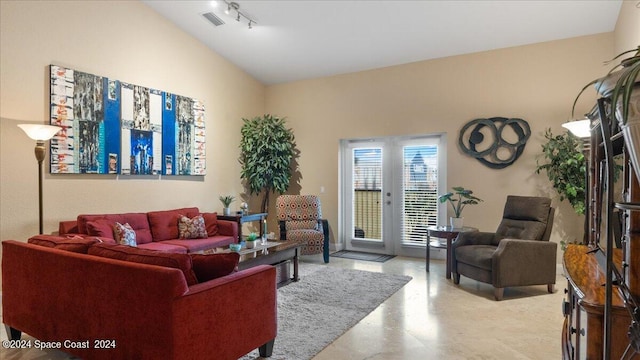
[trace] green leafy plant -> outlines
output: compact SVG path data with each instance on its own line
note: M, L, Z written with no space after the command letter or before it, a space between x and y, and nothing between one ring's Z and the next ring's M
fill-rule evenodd
M253 119L243 119L244 123L241 129L242 136L240 146L241 153L239 160L242 166L241 177L245 182L251 194L259 195L264 192L264 197L261 204L261 212L267 212L269 201L269 196L271 192L283 193L288 189L292 172L292 161L296 155L295 146L295 140L292 130L285 127L285 119L267 114Z
M258 237L256 233L254 232L253 232L248 235L247 236L246 240L249 241L256 241Z
M448 201L451 205L454 212L456 218L460 218L463 210L466 205L474 205L478 203L484 201L479 198L473 195L473 191L466 189L462 187L457 186L452 188L453 192L449 192L438 197L439 203L444 203Z
M596 90L604 96L611 96L611 104L618 104L619 99L621 107L620 120L625 125L627 121L629 112L631 95L634 90L634 85L637 81L640 71L640 45L636 49L628 50L619 54L611 60L604 64L608 64L628 54L636 52L632 56L624 59L607 73L605 77L600 79L596 79L584 86L575 99L572 110L572 117L574 113L577 101L583 92L592 85L596 85ZM621 71L613 72L621 67Z
M577 214L584 214L585 208L586 164L584 155L582 151L583 144L581 140L569 133L554 136L550 129L546 129L545 134L546 143L542 144L543 156L546 162L541 164L537 159L537 163L536 174L545 171L554 188L560 196L560 201L567 199Z
M225 208L228 208L230 205L235 199L235 197L230 195L226 195L224 196L220 196L219 199L222 203Z

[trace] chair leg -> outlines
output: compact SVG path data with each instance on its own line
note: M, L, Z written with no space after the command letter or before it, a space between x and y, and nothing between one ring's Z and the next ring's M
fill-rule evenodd
M550 293L555 293L555 284L547 284L549 294Z
M270 340L270 341L259 347L259 353L260 357L264 358L271 357L275 340L275 339Z
M326 219L322 219L323 233L324 242L323 243L323 251L324 261L325 263L329 263L329 252L330 248L329 243L329 227L328 222Z
M454 284L459 284L460 280L460 274L456 272L454 272L453 275L453 280Z
M9 340L20 340L22 332L21 331L11 327L10 326L5 324L5 329Z
M500 301L503 299L504 289L505 288L499 288L495 287L494 290L494 296L496 301Z

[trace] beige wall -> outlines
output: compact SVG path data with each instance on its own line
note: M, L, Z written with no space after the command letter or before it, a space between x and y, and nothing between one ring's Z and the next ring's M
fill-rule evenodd
M421 62L375 70L272 86L267 88L266 107L269 112L287 117L295 133L300 151L301 193L318 193L322 185L326 192L320 195L323 205L323 215L329 219L333 234L338 241L338 153L340 139L437 133L448 133L447 166L448 187L459 185L472 189L485 202L465 209L465 223L491 232L497 227L507 194L536 195L551 195L558 209L552 241L581 239L583 217L577 216L566 202L560 203L545 175L535 175L536 158L540 153L544 130L550 127L555 134L561 131L561 124L569 119L573 100L583 85L606 72L601 63L613 54L613 33L603 34ZM532 133L524 152L515 164L502 170L492 170L460 151L457 144L458 130L472 119L494 116L523 118L531 125ZM594 103L595 94L585 94L579 104L578 113L586 113Z
M50 175L45 163L44 198L45 232L55 231L60 220L73 219L80 213L93 213L158 210L194 205L206 211L221 210L219 194L238 194L243 191L239 180L238 147L242 118L263 114L265 89L263 85L180 30L142 3L133 1L0 1L0 238L25 240L38 231L37 167L33 152L34 142L20 131L15 124L26 122L44 123L48 117L48 65L52 63L83 71L203 100L206 107L207 149L207 175L203 177L148 179L108 176Z
M623 2L616 25L615 32L615 54L628 50L636 48L640 45L640 4L637 0L627 0Z

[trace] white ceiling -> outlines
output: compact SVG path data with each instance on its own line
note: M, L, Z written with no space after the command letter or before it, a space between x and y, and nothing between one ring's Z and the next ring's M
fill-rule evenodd
M142 0L146 4L215 51L265 84L274 84L372 69L430 59L614 31L622 0L590 0L586 1L500 0L397 1L303 0L294 1L236 0L241 11L258 23L249 30L245 18L237 23L235 13L228 15L223 12L227 7L224 1L170 1ZM226 23L216 27L204 18L201 14L212 11Z

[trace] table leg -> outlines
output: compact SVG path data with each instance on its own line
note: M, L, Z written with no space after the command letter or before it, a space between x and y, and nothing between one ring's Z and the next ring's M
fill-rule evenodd
M446 251L446 279L450 279L451 277L452 258L451 255L452 237L453 236L449 235L446 238L447 242Z
M430 236L427 232L427 236L426 241L427 239L426 248L426 272L429 272L430 264Z
M295 282L299 281L299 277L298 266L299 265L298 261L299 257L298 255L299 251L297 247L295 250L295 254L293 260L294 271L293 276L293 281Z

